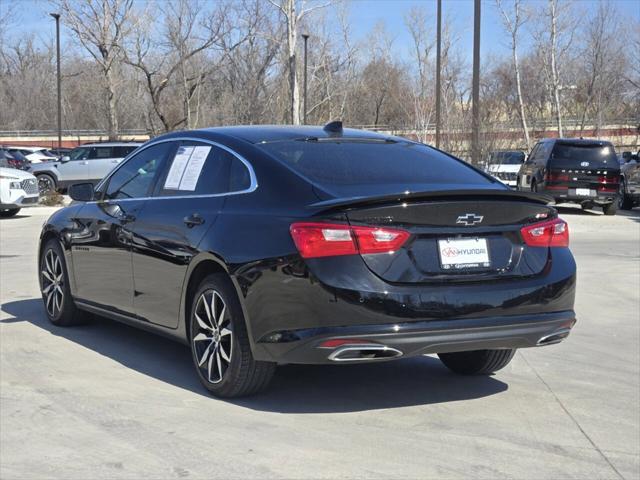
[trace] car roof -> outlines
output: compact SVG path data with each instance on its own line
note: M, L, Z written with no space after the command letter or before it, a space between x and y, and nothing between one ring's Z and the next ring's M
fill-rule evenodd
M545 138L540 141L544 143L549 142L553 142L569 144L599 145L611 145L611 141L596 139L572 138L566 138Z
M46 150L46 147L23 146L4 146L1 148L12 150L10 149L17 150L25 150L33 152L33 153L41 151Z
M192 134L202 134L206 137L208 133L231 137L255 144L299 139L308 137L323 138L339 137L365 139L383 139L392 138L388 135L384 135L374 132L356 129L345 128L341 133L334 133L324 130L322 126L302 126L280 125L254 125L250 126L240 126L216 127L184 132L180 136L184 136ZM411 140L403 139L407 141Z
M86 147L101 147L124 146L139 146L143 144L140 142L105 142L101 143L90 143L79 145L73 148Z

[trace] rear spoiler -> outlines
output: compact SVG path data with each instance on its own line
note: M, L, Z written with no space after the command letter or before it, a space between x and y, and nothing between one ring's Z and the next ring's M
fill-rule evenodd
M365 196L342 198L336 198L310 204L307 208L321 210L329 210L346 207L353 208L372 205L421 200L449 200L456 199L467 200L475 198L486 200L505 200L531 202L547 205L554 202L553 198L539 193L515 191L511 190L475 189L470 189L466 190L440 190L421 192L414 192L375 196Z

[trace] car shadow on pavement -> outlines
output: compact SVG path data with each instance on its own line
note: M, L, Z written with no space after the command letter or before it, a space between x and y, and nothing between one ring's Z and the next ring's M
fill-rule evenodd
M491 376L464 377L450 373L437 358L425 356L384 363L334 366L288 365L279 367L268 391L252 397L231 400L227 402L255 410L284 413L338 413L413 406L481 398L508 390L508 385ZM92 350L138 372L199 395L209 396L199 382L194 372L188 347L168 339L113 321L97 317L86 325L66 328L53 326L45 316L41 300L33 298L4 303L0 309L13 317L0 320L4 324L26 322Z

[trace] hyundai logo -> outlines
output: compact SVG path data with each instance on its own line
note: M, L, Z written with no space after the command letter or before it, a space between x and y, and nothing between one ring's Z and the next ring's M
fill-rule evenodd
M456 223L459 224L463 224L466 226L472 226L478 224L482 222L484 218L483 216L472 213L468 213L458 217Z

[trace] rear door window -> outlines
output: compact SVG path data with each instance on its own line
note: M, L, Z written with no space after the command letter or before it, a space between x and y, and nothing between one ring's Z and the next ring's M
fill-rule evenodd
M113 147L113 157L116 158L122 158L126 157L126 156L137 148L137 146L115 146L117 147Z
M113 156L112 151L112 147L93 147L89 154L89 159L97 159L112 158Z
M204 142L188 141L182 141L172 160L168 164L165 172L156 189L156 196L177 196L218 195L242 191L248 189L250 185L250 175L246 166L236 156L224 149Z

